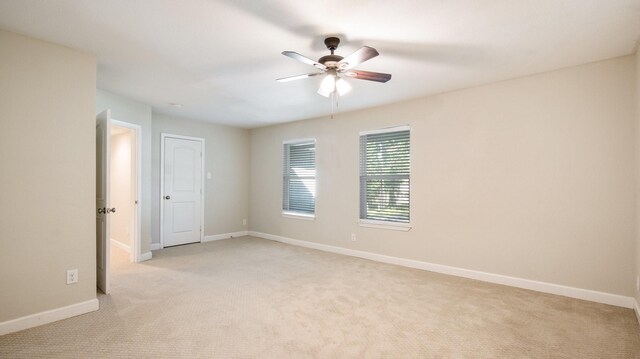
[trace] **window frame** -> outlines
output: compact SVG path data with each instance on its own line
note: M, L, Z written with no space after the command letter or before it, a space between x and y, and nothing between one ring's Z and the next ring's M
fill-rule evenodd
M402 231L408 231L412 228L411 203L412 184L411 177L411 142L411 129L409 125L399 125L375 130L361 131L358 137L358 155L359 159L358 164L358 196L359 200L358 209L358 224L363 227L395 230ZM361 169L362 153L361 142L362 136L395 132L401 132L403 131L409 131L409 206L408 210L409 214L409 222L404 222L390 221L361 218L363 203L366 203L366 198L362 199L362 178Z
M303 139L286 140L282 142L282 155L281 157L283 161L281 166L282 170L281 179L282 177L281 198L281 215L286 218L300 219L313 221L315 220L316 210L317 186L317 142L316 138L301 138ZM286 182L285 165L284 161L289 158L289 154L285 156L286 145L305 145L307 144L314 144L314 183L316 192L314 198L314 212L312 213L284 209L285 205L285 186ZM288 192L290 199L290 192Z

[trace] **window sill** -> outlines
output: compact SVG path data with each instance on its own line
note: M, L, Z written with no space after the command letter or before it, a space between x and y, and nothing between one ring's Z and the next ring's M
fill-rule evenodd
M401 231L408 231L413 227L408 223L404 223L390 222L370 220L363 220L359 220L359 225L362 227L374 228Z
M315 215L313 214L306 214L294 212L282 212L282 216L286 218L299 219L313 221L315 220Z

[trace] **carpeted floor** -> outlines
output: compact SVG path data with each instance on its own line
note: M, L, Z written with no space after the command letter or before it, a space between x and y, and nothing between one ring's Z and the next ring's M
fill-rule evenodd
M112 278L113 292L110 296L99 295L100 311L0 337L0 358L557 358L640 358L640 329L632 310L518 289L332 254L249 237L212 242L171 248L155 252L153 260L136 265L128 263L122 253L116 253Z

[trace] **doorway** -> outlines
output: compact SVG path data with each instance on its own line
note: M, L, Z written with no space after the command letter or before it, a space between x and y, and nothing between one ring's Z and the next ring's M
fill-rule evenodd
M141 178L141 127L121 121L116 121L111 118L110 110L105 110L96 116L96 245L97 287L105 294L110 294L111 242L115 243L113 248L126 248L130 251L125 257L128 262L138 262L140 258L141 222L140 198ZM113 231L121 240L117 240L111 235L112 227L112 218L116 217L116 212L118 214ZM120 203L116 197L122 193L126 194L124 202ZM120 179L126 186L126 191L117 183ZM112 136L117 145L112 153ZM113 197L111 189L112 185L116 191ZM116 160L113 165L111 159L112 155ZM112 166L115 174L111 176ZM115 205L120 206L120 212Z
M109 239L112 255L116 250L121 255L109 257L113 259L121 258L124 252L129 262L137 262L139 255L139 245L140 231L138 209L139 211L139 188L138 184L139 174L138 128L134 125L116 120L111 120L110 141L109 201L110 206L117 209L110 217Z
M162 248L170 246L201 242L203 238L204 201L203 190L204 179L203 175L204 161L204 138L199 138L167 134L163 133L161 139L161 159L160 242Z

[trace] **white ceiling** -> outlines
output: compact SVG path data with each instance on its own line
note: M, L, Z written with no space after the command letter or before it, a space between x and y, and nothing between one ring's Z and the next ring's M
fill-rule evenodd
M379 56L357 67L363 70L393 73L393 78L386 84L350 79L353 90L339 100L339 111L359 109L615 57L632 53L640 35L640 0L322 0L318 1L286 0L259 1L249 0L0 0L0 28L32 36L95 54L98 59L98 87L152 105L155 111L199 120L248 128L327 115L331 112L331 101L315 93L320 77L285 83L275 82L277 78L313 72L314 68L281 55L282 50L292 50L314 59L329 53L322 43L325 35L339 35L342 42L336 53L346 56L363 45L374 47L380 52ZM169 103L184 104L181 108L171 107Z

